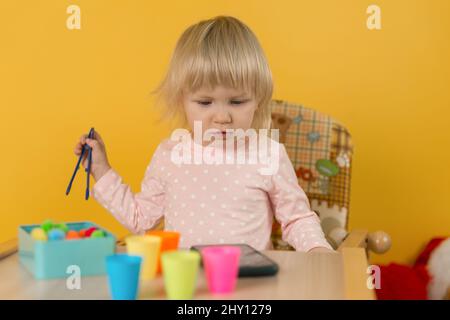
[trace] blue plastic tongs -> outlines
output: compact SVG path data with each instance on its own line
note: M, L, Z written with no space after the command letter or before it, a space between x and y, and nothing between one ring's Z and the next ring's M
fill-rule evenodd
M88 162L87 166L85 170L87 173L87 183L85 195L85 200L88 200L90 192L89 193L90 179L90 175L92 159L92 148L86 143L83 147L74 171L72 177L66 190L66 195L68 195L71 189L71 187L77 172L79 168L85 152L89 152L87 158ZM89 132L88 136L89 140L94 138L94 128L91 128Z

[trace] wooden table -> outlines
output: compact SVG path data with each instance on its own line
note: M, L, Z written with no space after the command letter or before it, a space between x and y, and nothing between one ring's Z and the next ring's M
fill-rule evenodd
M258 278L239 278L236 291L231 295L214 296L208 292L204 275L202 270L199 274L196 293L194 299L326 299L375 299L374 291L367 288L367 261L364 249L358 248L345 248L342 252L330 253L307 253L287 251L265 251L264 253L278 263L280 267L279 273L275 276ZM68 290L66 284L66 279L46 280L37 280L19 263L18 254L14 253L0 260L0 299L110 299L108 285L106 276L90 276L81 278L81 289ZM141 282L139 299L165 299L164 284L162 276L153 280Z

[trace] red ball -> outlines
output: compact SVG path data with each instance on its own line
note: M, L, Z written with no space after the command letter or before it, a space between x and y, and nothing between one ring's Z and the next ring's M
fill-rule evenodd
M92 233L96 230L98 229L95 227L91 227L87 229L85 233L85 237L90 237Z

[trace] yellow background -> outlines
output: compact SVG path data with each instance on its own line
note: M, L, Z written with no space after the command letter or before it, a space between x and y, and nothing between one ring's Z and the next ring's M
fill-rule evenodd
M224 14L239 17L254 30L266 52L275 80L275 98L301 103L331 115L350 128L356 145L353 176L350 228L384 229L393 237L393 247L387 255L375 256L374 263L398 262L410 264L431 237L450 234L449 190L450 60L450 1L356 1L240 1L220 0L160 1L79 1L1 1L0 3L0 60L1 150L1 199L0 242L14 237L20 224L40 223L48 217L58 221L92 220L121 236L126 232L95 200L84 201L85 174L81 169L67 198L64 193L77 160L72 150L79 136L94 126L106 140L110 162L135 192L139 191L145 169L159 141L170 133L168 125L156 123L157 115L148 94L161 79L176 41L185 28L198 20ZM374 2L382 9L382 30L369 31L366 27L366 7ZM81 7L81 30L68 30L66 7L75 3Z

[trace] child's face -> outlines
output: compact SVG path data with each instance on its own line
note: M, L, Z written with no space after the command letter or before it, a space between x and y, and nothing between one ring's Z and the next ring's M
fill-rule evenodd
M194 127L194 121L201 121L203 133L209 129L216 129L222 131L229 129L241 129L246 130L250 128L253 120L254 114L257 108L257 104L253 96L249 93L242 90L238 90L221 86L217 86L212 91L205 88L200 89L196 92L189 92L184 95L184 107L187 119L192 131Z

